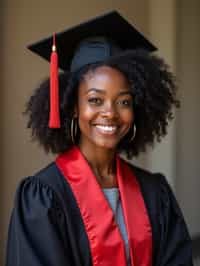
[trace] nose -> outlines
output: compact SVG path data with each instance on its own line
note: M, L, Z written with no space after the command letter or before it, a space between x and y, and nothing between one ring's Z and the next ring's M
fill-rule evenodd
M114 104L110 103L108 103L104 105L101 111L102 117L105 117L111 119L119 117L117 116L119 115L117 110Z

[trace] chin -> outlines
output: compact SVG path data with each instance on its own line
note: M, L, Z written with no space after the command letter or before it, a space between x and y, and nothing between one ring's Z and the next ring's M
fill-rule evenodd
M117 149L118 142L116 142L105 140L107 141L97 141L94 143L96 147L107 149L111 149L113 150Z
M119 137L103 136L103 137L98 135L97 137L96 135L94 136L82 135L82 137L80 140L81 145L86 147L90 147L96 149L101 149L112 150L116 150L122 138L122 137L117 136Z

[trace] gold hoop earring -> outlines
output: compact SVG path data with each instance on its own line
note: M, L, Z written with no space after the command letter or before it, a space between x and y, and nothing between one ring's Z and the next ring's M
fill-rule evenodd
M74 116L71 121L71 138L73 143L75 144L75 140L77 133L77 124L76 119Z
M134 123L133 128L133 134L129 142L132 142L134 139L136 135L136 125Z

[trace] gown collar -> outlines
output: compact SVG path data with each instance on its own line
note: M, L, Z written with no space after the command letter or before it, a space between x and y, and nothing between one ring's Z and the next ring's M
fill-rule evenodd
M95 266L103 265L104 266L127 266L126 262L125 245L118 226L115 220L114 215L90 166L78 147L74 145L70 150L58 156L56 160L57 165L69 184L71 188L78 205L89 241L93 264ZM137 179L129 165L117 155L116 158L116 174L121 200L128 237L130 250L131 266L152 266L152 233L151 226L147 211Z

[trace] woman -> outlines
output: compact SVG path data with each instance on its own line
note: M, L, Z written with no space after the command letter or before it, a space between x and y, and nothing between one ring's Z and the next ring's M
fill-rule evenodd
M60 122L58 112L52 116L52 108L56 103L51 99L50 121L48 128L49 112L49 80L43 82L27 103L26 113L29 117L28 125L32 130L33 139L37 140L46 151L59 154L55 161L33 176L25 178L18 187L10 224L7 251L7 265L29 266L100 265L164 266L192 265L191 242L182 214L174 196L164 176L160 174L154 174L130 165L118 156L121 151L129 158L137 155L166 134L167 124L172 118L172 107L178 107L179 103L176 98L176 89L172 75L163 61L149 52L156 49L115 11L57 35L57 47L61 61L59 65L66 72L59 75L60 91ZM46 58L46 49L49 38L30 47L34 51ZM55 68L51 77L51 86L56 81ZM70 55L63 62L64 50ZM55 62L53 67L57 64L54 53L52 57ZM135 49L140 47L144 50ZM77 39L77 35L82 37Z

